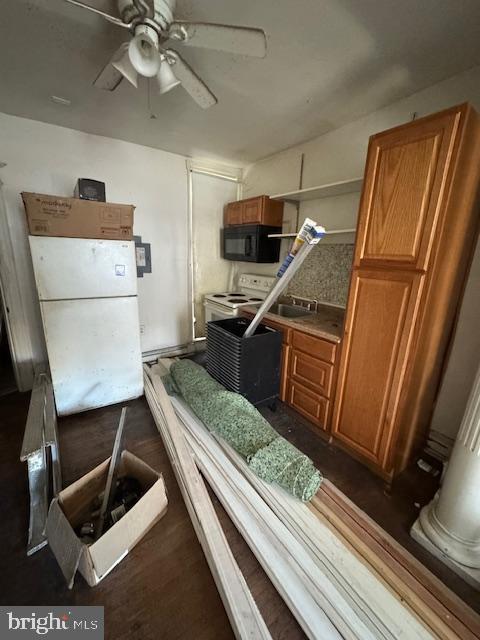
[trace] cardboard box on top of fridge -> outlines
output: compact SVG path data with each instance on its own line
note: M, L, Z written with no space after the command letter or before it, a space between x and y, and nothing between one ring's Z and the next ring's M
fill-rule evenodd
M136 478L145 492L132 508L97 540L88 546L74 533L77 527L90 518L92 501L104 490L109 467L110 457L91 471L63 490L51 501L46 526L46 532L49 545L58 562L69 588L72 588L77 570L81 573L90 586L95 586L116 566L166 512L168 501L163 476L133 454L124 450L120 460L118 477L127 476Z
M26 212L29 232L30 235L122 240L133 240L133 220L135 207L131 205L109 203L33 193L21 192Z

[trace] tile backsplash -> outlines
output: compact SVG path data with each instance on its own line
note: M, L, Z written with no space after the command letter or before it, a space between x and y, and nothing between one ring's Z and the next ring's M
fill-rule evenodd
M354 244L341 244L323 245L321 243L313 249L301 267L299 271L292 279L288 288L287 294L308 298L339 305L346 306L348 294L348 290L354 250Z

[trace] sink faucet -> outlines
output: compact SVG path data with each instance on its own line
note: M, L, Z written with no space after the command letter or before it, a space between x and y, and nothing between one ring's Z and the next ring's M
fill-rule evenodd
M292 295L290 295L291 301L292 299L292 304L306 308L311 311L314 310L316 313L318 310L318 306L319 302L314 299L310 299Z

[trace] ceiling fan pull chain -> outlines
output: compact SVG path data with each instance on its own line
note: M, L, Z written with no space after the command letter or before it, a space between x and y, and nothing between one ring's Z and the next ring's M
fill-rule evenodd
M151 105L151 80L152 79L148 78L147 87L147 107L149 114L149 118L153 120L158 118L157 117L153 112Z

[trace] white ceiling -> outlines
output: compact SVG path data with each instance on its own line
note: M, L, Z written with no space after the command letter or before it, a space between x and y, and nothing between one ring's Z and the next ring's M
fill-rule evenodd
M155 119L150 118L146 82L136 90L125 81L113 94L93 88L92 81L126 34L123 30L61 0L1 0L0 9L0 111L188 155L212 156L242 163L252 161L328 131L369 112L480 63L480 0L178 0L176 18L263 27L268 37L268 57L261 60L201 49L183 48L184 56L219 98L219 104L206 111L199 108L180 86L163 97L153 96L151 106ZM87 0L94 6L115 12L115 2L108 0ZM70 99L70 108L50 102L51 94Z

